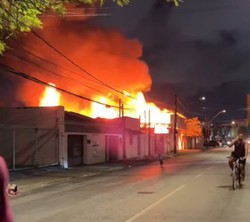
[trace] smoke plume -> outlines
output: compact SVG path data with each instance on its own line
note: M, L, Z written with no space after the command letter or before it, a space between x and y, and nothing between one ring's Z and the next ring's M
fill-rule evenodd
M61 20L53 18L44 20L44 29L37 31L38 36L31 33L19 39L13 44L11 49L5 54L5 62L12 67L19 71L49 83L53 83L58 87L62 88L71 92L91 99L95 95L111 95L115 98L120 97L119 92L124 91L133 93L150 90L151 84L151 79L147 65L141 58L142 54L142 45L137 39L128 39L116 30L106 29L97 26L85 20ZM17 98L28 106L38 106L39 98L45 87L29 80L24 79L18 86ZM75 99L76 103L80 103L80 100L64 95L67 100ZM56 50L60 51L61 55Z

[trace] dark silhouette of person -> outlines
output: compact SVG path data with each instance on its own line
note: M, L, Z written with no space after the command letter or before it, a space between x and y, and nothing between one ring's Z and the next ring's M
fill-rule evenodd
M1 155L0 158L0 222L13 222L13 218L11 210L9 204L8 193L7 191L9 183L9 172L5 161L3 157Z

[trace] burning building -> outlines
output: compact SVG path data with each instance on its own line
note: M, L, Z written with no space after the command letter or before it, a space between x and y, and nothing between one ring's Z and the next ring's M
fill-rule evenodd
M128 128L131 136L126 143L122 142L122 151L115 158L139 157L154 154L154 133L170 136L165 142L166 149L171 150L171 135L168 131L173 125L171 118L173 112L168 109L161 109L144 98L143 92L150 90L152 82L147 65L141 58L142 54L142 46L137 39L130 40L117 31L97 27L89 22L54 20L44 21L44 30L32 33L15 43L12 48L6 54L4 62L14 70L18 71L13 73L19 75L15 78L25 77L18 81L16 99L22 103L24 107L63 107L65 113L58 119L64 119L63 125L54 127L73 141L76 137L69 135L86 135L87 131L71 131L71 134L65 130L67 120L63 116L70 116L69 112L79 114L86 117L78 117L81 123L85 126L88 118L97 120L99 118L110 120L114 126L119 126L116 130L117 137L105 137L101 139L107 145L110 138L115 138L114 141L125 141L124 131L118 129L124 129L121 124L115 123L116 119L128 117L139 121L134 120ZM67 166L64 161L65 153L70 154L64 144L69 142L59 139L57 143L64 147L58 149L60 164ZM104 156L97 161L108 161L106 148L102 150ZM93 140L86 137L82 137L86 139L78 139L84 144ZM181 130L179 132L179 144L183 146ZM124 144L131 145L131 151L127 150ZM84 160L81 162L87 164L96 162ZM135 148L132 142L135 134L136 136ZM109 134L109 128L100 133ZM36 125L32 125L34 129L40 128ZM137 130L129 129L132 125ZM141 147L147 147L143 152ZM99 121L100 126L104 124ZM5 101L0 102L4 105Z

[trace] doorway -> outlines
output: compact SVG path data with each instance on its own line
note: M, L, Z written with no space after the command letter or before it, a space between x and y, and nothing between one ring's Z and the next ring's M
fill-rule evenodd
M76 166L83 165L84 149L84 136L82 135L68 135L68 145L67 143L68 151L68 165L71 166Z
M118 160L119 158L119 136L115 135L106 135L105 138L105 143L106 157L106 161L111 161Z

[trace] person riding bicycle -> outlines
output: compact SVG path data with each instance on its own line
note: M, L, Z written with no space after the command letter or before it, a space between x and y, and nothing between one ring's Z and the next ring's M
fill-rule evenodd
M245 177L245 167L246 161L248 154L248 148L243 138L243 134L239 134L238 137L233 140L229 145L229 147L230 147L234 146L234 150L231 154L230 158L229 159L229 165L232 170L233 168L233 162L240 158L239 162L240 164L240 169L242 178L241 181L243 184Z

